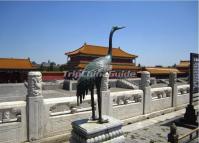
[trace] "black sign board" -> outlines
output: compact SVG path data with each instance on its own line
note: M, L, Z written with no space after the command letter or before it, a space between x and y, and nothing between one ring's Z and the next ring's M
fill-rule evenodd
M190 56L190 103L191 105L194 97L193 96L194 93L198 93L199 91L199 82L198 84L199 76L199 54L193 53L191 53Z

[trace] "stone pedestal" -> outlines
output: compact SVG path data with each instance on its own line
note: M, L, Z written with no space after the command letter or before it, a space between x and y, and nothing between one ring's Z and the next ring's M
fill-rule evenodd
M122 123L120 120L113 118L109 116L104 115L103 117L104 119L108 119L110 121L107 123L99 124L98 121L91 121L87 119L83 119L72 122L72 129L73 127L72 133L72 137L70 141L72 143L125 143L125 139L123 135L122 129Z

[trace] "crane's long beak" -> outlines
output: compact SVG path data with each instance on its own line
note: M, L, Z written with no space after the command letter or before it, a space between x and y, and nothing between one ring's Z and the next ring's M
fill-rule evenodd
M122 29L127 27L123 26L122 27L118 27L118 29Z
M116 25L115 30L119 30L125 28L124 26L120 27L117 27Z

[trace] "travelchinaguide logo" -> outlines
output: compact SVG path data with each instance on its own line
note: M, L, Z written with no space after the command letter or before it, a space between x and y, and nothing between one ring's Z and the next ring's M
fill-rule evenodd
M65 76L64 75L65 79L74 79L74 80L78 79L81 74L83 74L83 76L87 76L94 77L100 76L102 75L96 72L86 72L82 73L81 69L80 71L66 71ZM136 73L132 71L122 71L124 70L120 71L112 70L113 71L109 71L109 77L112 78L117 78L115 79L124 78L129 78L136 77Z

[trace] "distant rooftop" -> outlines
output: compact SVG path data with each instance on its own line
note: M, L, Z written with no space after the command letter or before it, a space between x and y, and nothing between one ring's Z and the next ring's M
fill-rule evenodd
M173 68L159 67L147 67L144 69L152 74L170 74L172 72L181 73L183 73L178 70L179 69Z
M70 56L82 54L87 55L103 56L105 56L106 55L108 51L108 47L99 46L93 45L89 45L85 43L85 44L78 49L75 50L70 52L67 52L64 54ZM114 48L113 47L112 52L113 57L130 58L136 58L139 56L131 54L130 54L124 51L120 48Z
M31 59L23 59L7 58L0 58L0 69L34 69L34 68L30 60Z
M190 63L190 61L186 60L181 60L179 64L175 66L178 67L189 67Z

